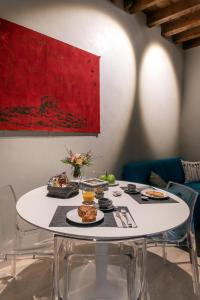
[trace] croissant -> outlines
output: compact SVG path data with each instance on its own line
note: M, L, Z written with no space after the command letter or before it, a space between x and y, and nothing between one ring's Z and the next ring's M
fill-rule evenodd
M162 197L165 195L161 192L157 191L147 191L146 194L153 197Z
M83 205L79 207L78 208L78 215L81 217L83 217L90 208L89 206Z
M82 218L82 222L92 222L96 220L97 213L97 209L95 207L87 206L86 206L83 205L78 208L78 215Z

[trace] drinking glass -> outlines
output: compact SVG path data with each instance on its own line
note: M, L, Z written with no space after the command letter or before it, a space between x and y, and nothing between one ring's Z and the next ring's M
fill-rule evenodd
M83 203L83 204L88 205L92 205L94 204L95 192L95 191L93 187L83 187L82 191Z

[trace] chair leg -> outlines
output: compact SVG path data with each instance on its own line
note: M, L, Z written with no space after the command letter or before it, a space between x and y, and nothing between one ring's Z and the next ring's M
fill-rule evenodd
M11 263L11 275L14 279L16 276L16 259L15 254L12 258Z
M67 265L67 260L68 259L64 258L64 277L63 282L64 280L63 295L63 300L67 300L68 296L69 288L69 267Z
M70 258L72 254L74 244L72 241L68 240L66 238L62 240L61 244L58 249L57 260L57 272L56 272L58 275L55 277L57 277L57 281L58 293L59 299L66 300L68 299L69 290L70 278L70 264L71 266ZM62 299L60 295L59 283L59 268L60 258L61 258L63 263L63 269L64 267L63 276L63 290ZM62 259L61 255L63 255ZM64 241L65 239L65 243Z
M167 254L166 245L164 242L162 245L162 255L164 262L165 265L167 262Z
M58 237L54 236L54 254L53 271L53 287L52 296L52 300L58 300L60 299L59 292L59 257L58 253L59 249L58 244Z
M167 254L166 243L164 242L162 244L162 255L164 262L165 265L167 262ZM167 236L165 232L162 234L164 240L168 237Z
M199 277L198 265L196 249L196 243L194 234L190 233L189 233L187 237L188 241L189 250L191 265L192 271L192 275L193 285L194 293L199 296L200 294Z
M68 298L69 293L70 277L71 267L71 263L70 259L72 254L72 243L69 241L67 241L67 245L64 246L66 246L64 259L63 260L64 267L63 278L63 300L67 300Z
M146 242L147 241L143 240L141 245L137 247L137 252L136 256L137 264L137 268L139 268L140 278L140 289L139 294L137 298L137 300L147 300L149 299L148 286L146 274L146 265L147 261L146 256L147 258ZM135 280L135 285L134 287L136 291L137 289L137 283ZM136 273L138 273L138 270L136 270Z
M136 299L135 294L136 291L135 280L137 280L134 275L136 274L136 262L134 254L135 254L133 247L132 248L132 253L127 254L128 261L127 270L127 287L128 299L133 300L131 299Z

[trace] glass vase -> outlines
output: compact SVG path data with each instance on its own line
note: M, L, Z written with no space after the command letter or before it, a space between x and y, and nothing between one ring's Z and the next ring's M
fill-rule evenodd
M81 176L81 167L79 166L74 166L73 169L73 174L72 174L75 179L79 179Z

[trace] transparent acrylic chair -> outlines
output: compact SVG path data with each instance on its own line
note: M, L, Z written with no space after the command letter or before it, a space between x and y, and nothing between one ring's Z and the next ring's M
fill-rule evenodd
M154 246L158 246L161 245L163 250L163 257L166 263L167 256L166 247L173 246L186 246L189 252L192 271L193 287L195 294L200 295L199 276L197 257L195 236L193 222L193 217L195 205L198 195L198 193L192 189L184 185L177 183L173 182L169 182L167 186L166 190L175 195L179 197L186 202L190 210L190 214L188 220L182 225L175 229L167 231L160 235L151 236L147 243L148 247L152 245L152 242L155 243Z
M120 271L122 268L126 272L127 292L128 299L135 300L147 300L146 265L146 243L145 239L137 239L129 241L129 246L124 245L122 253L122 247L119 247L123 241L101 241L96 239L89 241L78 239L67 238L67 236L55 235L54 253L55 257L54 262L54 291L53 300L61 299L65 300L72 299L73 295L70 291L70 284L73 267L77 264L81 266L81 272L85 272L86 268L85 266L92 263L96 265L96 273L93 284L90 286L91 298L95 297L99 299L104 299L104 295L101 294L106 292L106 297L111 297L111 293L118 293L117 287L112 285L107 278L107 266L110 265L120 264ZM63 294L61 290L60 277L63 277ZM91 284L86 278L86 282L84 278L84 287L89 288L86 286ZM76 290L81 288L78 281L76 283Z
M0 257L1 267L6 261L11 260L11 272L8 274L1 274L0 277L15 277L16 267L16 259L33 258L42 258L53 257L53 239L49 240L41 240L35 239L35 235L36 231L34 230L27 233L19 230L17 218L16 205L16 197L13 189L11 185L8 185L0 187Z

